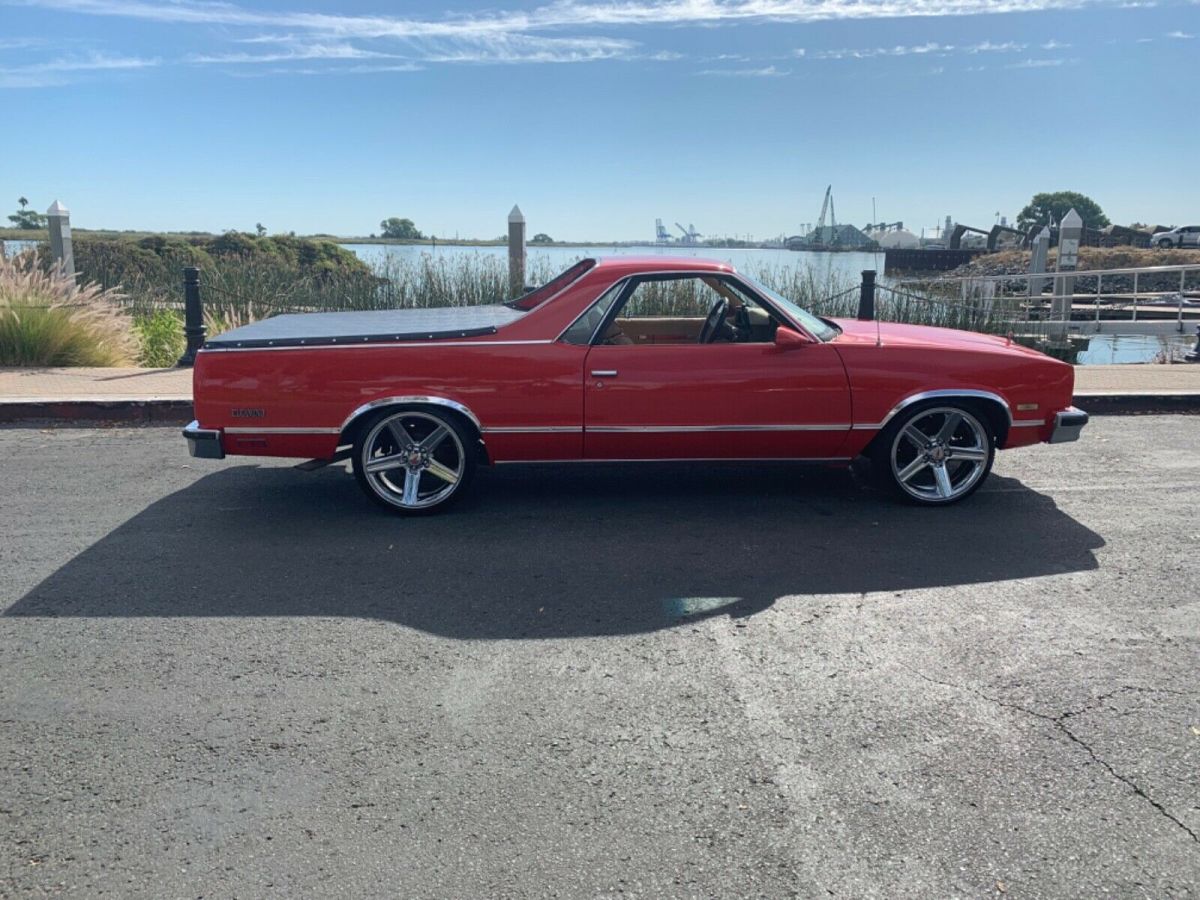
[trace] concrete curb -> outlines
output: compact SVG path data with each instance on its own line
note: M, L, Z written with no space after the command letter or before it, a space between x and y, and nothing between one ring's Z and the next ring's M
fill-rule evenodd
M1076 395L1073 404L1092 415L1127 415L1177 413L1183 414L1200 413L1200 393L1158 394L1109 393L1099 394Z
M194 418L192 401L183 399L101 400L46 400L26 399L7 401L0 399L0 425L41 425L50 424L86 426L115 425L185 425ZM1098 393L1078 395L1073 400L1074 404L1092 415L1128 415L1174 413L1200 413L1200 393L1166 394Z
M181 425L189 423L194 418L192 401L183 399L59 400L24 399L16 401L0 400L0 425L19 425L55 424L64 425Z

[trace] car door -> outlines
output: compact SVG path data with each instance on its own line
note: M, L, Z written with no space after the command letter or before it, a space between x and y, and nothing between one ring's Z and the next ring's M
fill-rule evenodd
M772 339L737 342L698 343L688 330L696 325L693 317L675 316L640 325L635 340L621 343L594 343L587 354L584 372L584 456L591 459L692 459L839 458L851 421L849 386L841 359L832 345L814 341L782 347ZM622 320L618 308L616 322L634 323L634 317Z

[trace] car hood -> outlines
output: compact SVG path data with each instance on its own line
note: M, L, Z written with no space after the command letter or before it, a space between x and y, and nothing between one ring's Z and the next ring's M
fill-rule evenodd
M900 346L998 352L1009 352L1019 355L1027 355L1042 358L1043 354L1012 341L1004 337L954 329L886 322L866 321L854 319L832 319L844 332L835 339L835 344L880 344L884 346Z

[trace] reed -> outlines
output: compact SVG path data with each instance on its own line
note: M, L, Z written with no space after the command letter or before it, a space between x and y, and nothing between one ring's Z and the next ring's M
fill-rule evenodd
M131 319L120 307L120 295L91 283L80 286L60 269L43 270L33 252L9 260L0 258L0 366L94 366L99 367L132 365L137 357L138 345Z

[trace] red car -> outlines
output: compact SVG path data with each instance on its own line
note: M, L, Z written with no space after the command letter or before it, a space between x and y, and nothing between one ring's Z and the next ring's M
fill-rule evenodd
M316 464L348 458L366 495L391 510L414 515L440 510L465 492L477 465L537 462L783 460L846 464L861 454L899 495L920 504L945 505L970 495L988 477L996 449L1076 440L1088 416L1072 406L1072 367L999 337L928 327L816 317L719 261L622 257L579 262L544 286L504 305L439 309L281 315L221 334L196 355L194 378L195 421L184 430L192 456L220 459L229 454L312 458Z

